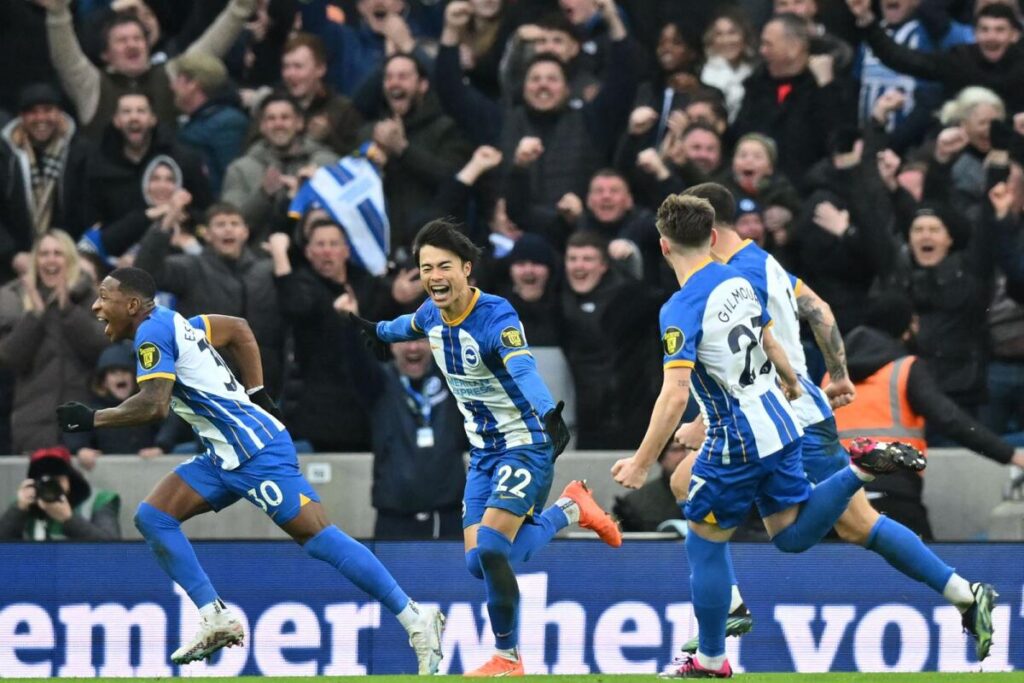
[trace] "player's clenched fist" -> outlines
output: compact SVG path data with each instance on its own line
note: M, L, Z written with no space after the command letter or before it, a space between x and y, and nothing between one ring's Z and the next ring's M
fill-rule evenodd
M84 404L77 402L68 402L57 407L57 417L59 425L62 431L67 432L75 432L92 431L94 423L94 411Z
M641 488L646 482L649 468L640 466L633 457L618 460L611 469L611 473L615 481L626 488L635 489Z

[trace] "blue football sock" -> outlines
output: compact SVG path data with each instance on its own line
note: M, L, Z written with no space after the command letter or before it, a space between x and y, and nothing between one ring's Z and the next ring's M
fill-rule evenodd
M862 487L863 483L848 466L827 478L812 489L810 496L803 504L794 523L775 536L772 540L776 547L785 552L797 553L805 551L819 542L833 527L848 505L853 495Z
M699 652L706 656L715 657L725 654L726 625L731 598L728 544L709 541L700 537L692 529L684 542L691 571L691 595L699 629Z
M408 605L409 599L390 573L369 549L343 532L337 527L332 525L325 528L304 544L304 548L309 555L333 566L352 583L377 600L391 612L396 615Z
M569 522L563 510L558 505L552 505L540 514L527 519L521 527L513 542L509 559L514 562L530 560L534 554L548 543L559 530L568 526Z
M871 530L866 547L881 556L892 566L907 576L927 585L941 595L954 572L953 568L947 565L930 550L915 533L903 525L882 515Z
M209 579L199 564L193 548L181 530L179 521L173 517L143 501L138 507L134 520L136 526L153 552L159 565L171 579L185 590L195 605L200 608L214 602L218 596Z
M516 647L518 642L518 624L519 590L516 578L509 561L512 544L502 533L485 526L479 526L477 538L480 562L483 571L486 588L488 611L496 641L496 648L508 650Z
M465 557L467 569L471 575L478 579L483 579L484 577L482 568L480 564L479 552L479 548L474 548L465 553Z

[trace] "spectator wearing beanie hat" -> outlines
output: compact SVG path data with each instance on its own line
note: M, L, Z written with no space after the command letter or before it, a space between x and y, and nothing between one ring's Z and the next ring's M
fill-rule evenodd
M988 336L977 332L986 327L986 309L993 296L994 240L988 233L989 222L979 222L973 236L961 217L941 203L925 202L919 206L912 220L906 246L901 249L895 241L893 245L894 261L888 273L880 279L880 290L906 296L920 322L915 344L918 355L927 361L942 390L964 410L974 415L985 399L986 389Z
M519 237L507 258L509 282L498 294L508 300L519 314L528 336L531 347L560 345L562 323L558 292L559 272L557 264L558 256L546 240L538 235L528 233Z
M72 118L63 110L60 95L52 85L38 82L25 87L18 96L18 115L0 131L0 278L0 282L25 273L33 241L52 227L64 228L76 239L87 225L84 178L86 164L91 152L91 145L76 134L76 126Z
M0 518L0 540L118 540L121 535L119 517L121 500L117 493L105 490L93 490L81 473L72 466L70 451L60 446L36 450L32 453L26 479L18 487L16 499Z

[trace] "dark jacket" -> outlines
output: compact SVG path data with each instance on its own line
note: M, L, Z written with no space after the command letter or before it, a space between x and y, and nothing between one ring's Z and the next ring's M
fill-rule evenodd
M15 133L22 119L16 117L0 132L3 142L0 146L0 282L5 282L14 276L10 268L10 261L17 252L31 251L35 237L33 230L34 201L31 183L31 169L28 155L15 141ZM86 210L86 166L94 148L86 139L76 134L74 122L66 115L68 141L63 150L63 171L56 185L56 196L49 226L63 229L77 239L89 225L90 219Z
M503 139L508 140L509 119L506 110L464 82L461 68L458 46L440 46L436 60L433 86L444 109L472 139L474 144L497 144ZM593 145L599 150L599 154L608 157L627 119L635 95L636 83L631 47L628 39L610 43L610 66L599 94L579 110L585 116L587 132ZM511 109L511 116L523 117L523 106ZM510 163L512 158L504 148L506 162ZM520 132L520 137L535 133ZM553 150L546 146L546 155ZM512 126L518 130L524 126Z
M940 387L932 371L934 366L929 362L919 358L911 367L907 382L907 399L914 412L924 417L929 427L935 427L948 438L981 455L1002 464L1009 463L1015 449L957 406ZM889 363L909 355L902 343L883 332L874 328L862 326L853 330L844 337L851 380L856 384L863 381Z
M778 144L779 158L775 168L797 183L807 168L827 155L828 133L846 123L851 123L855 109L844 85L838 77L824 87L819 87L811 73L806 69L793 78L777 79L770 76L763 65L744 82L745 93L742 106L730 130L736 139L747 133L758 132L771 137ZM789 94L780 102L780 95L788 86Z
M891 259L890 217L887 211L887 196L877 177L877 171L871 172L876 163L871 159L860 166L845 170L836 169L829 160L821 163L810 176L812 193L797 221L788 252L794 255L795 270L809 286L831 305L841 330L847 331L863 322L864 301L876 277L885 271ZM816 225L813 219L815 206L828 201L838 208L850 211L850 228L839 237Z
M612 512L619 520L623 531L640 532L650 532L657 531L658 526L667 519L684 519L680 507L670 487L671 473L663 470L658 478L648 482L638 490L616 497Z
M89 400L88 380L92 377L99 354L109 343L90 308L96 295L87 276L83 275L71 291L69 307L61 311L55 303L47 306L42 314L26 313L22 299L24 292L20 279L0 287L0 364L16 373L11 423L13 451L21 454L60 443L60 434L55 416L56 407L64 402ZM40 291L45 301L49 293Z
M897 44L876 21L866 31L866 39L875 55L892 69L923 80L940 81L945 87L947 98L951 98L965 86L981 86L991 89L1003 99L1010 113L1024 112L1024 88L1020 87L1024 80L1024 45L1019 42L1010 46L1000 61L993 63L984 58L978 45L973 43L957 45L943 52L923 53Z
M433 432L434 446L422 448L417 446L417 430L425 426L417 402L406 392L395 364L381 364L367 352L357 331L349 326L345 332L346 345L339 350L360 390L355 394L369 413L374 458L372 494L372 504L377 510L393 514L410 514L440 510L459 509L466 480L463 454L468 448L463 415L432 362L426 377L409 385L431 405L429 427Z
M248 116L241 110L237 95L230 93L210 100L189 116L178 131L178 141L191 148L200 156L208 176L208 185L213 195L219 195L224 175L228 166L242 151L249 124Z
M318 451L367 451L370 447L369 416L356 394L363 389L354 380L349 364L340 355L347 342L349 321L333 309L334 300L346 291L345 286L321 276L309 268L302 268L275 280L282 314L293 324L295 343L295 357L303 384L302 394L298 398L298 412L294 417L296 435L311 441ZM347 283L355 293L362 317L375 320L385 318L393 311L389 289L385 283L350 265Z
M433 204L443 183L465 163L472 151L467 140L450 117L443 114L434 97L429 93L403 120L408 146L400 156L389 155L383 170L383 186L391 232L392 249L411 246L414 236L422 225L419 220L425 207ZM374 121L366 124L360 134L360 139L367 140L371 138Z
M159 155L166 155L175 160L182 171L184 188L192 194L192 208L202 211L212 202L212 195L198 155L175 142L171 131L159 126L154 130L150 146L143 158L136 163L125 156L123 148L124 142L121 132L111 125L106 130L100 145L88 163L87 176L90 222L100 223L106 229L118 230L111 226L129 215L147 209L147 203L143 193L142 181L146 169L153 158Z
M586 295L577 295L568 285L562 290L563 348L573 374L577 399L578 449L632 448L642 440L659 383L656 324L658 308L662 302L652 296L643 283L610 269L595 288Z
M266 386L275 395L281 380L284 344L284 330L274 282L272 262L245 247L237 262L224 258L207 246L199 255L171 254L170 243L171 234L153 225L142 241L134 265L151 273L159 289L178 296L176 310L187 318L201 314L221 314L245 318L249 323L260 347Z
M30 510L22 511L13 503L0 518L0 540L37 540L36 533L44 535L39 540L110 541L121 539L121 534L119 518L121 505L121 500L118 494L111 491L100 490L92 492L89 498L73 507L71 518L62 524Z

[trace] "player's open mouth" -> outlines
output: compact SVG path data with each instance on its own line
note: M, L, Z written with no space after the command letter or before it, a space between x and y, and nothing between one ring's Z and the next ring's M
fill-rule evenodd
M445 285L443 286L430 286L430 293L432 297L438 298L442 298L448 295L451 290L450 286Z

